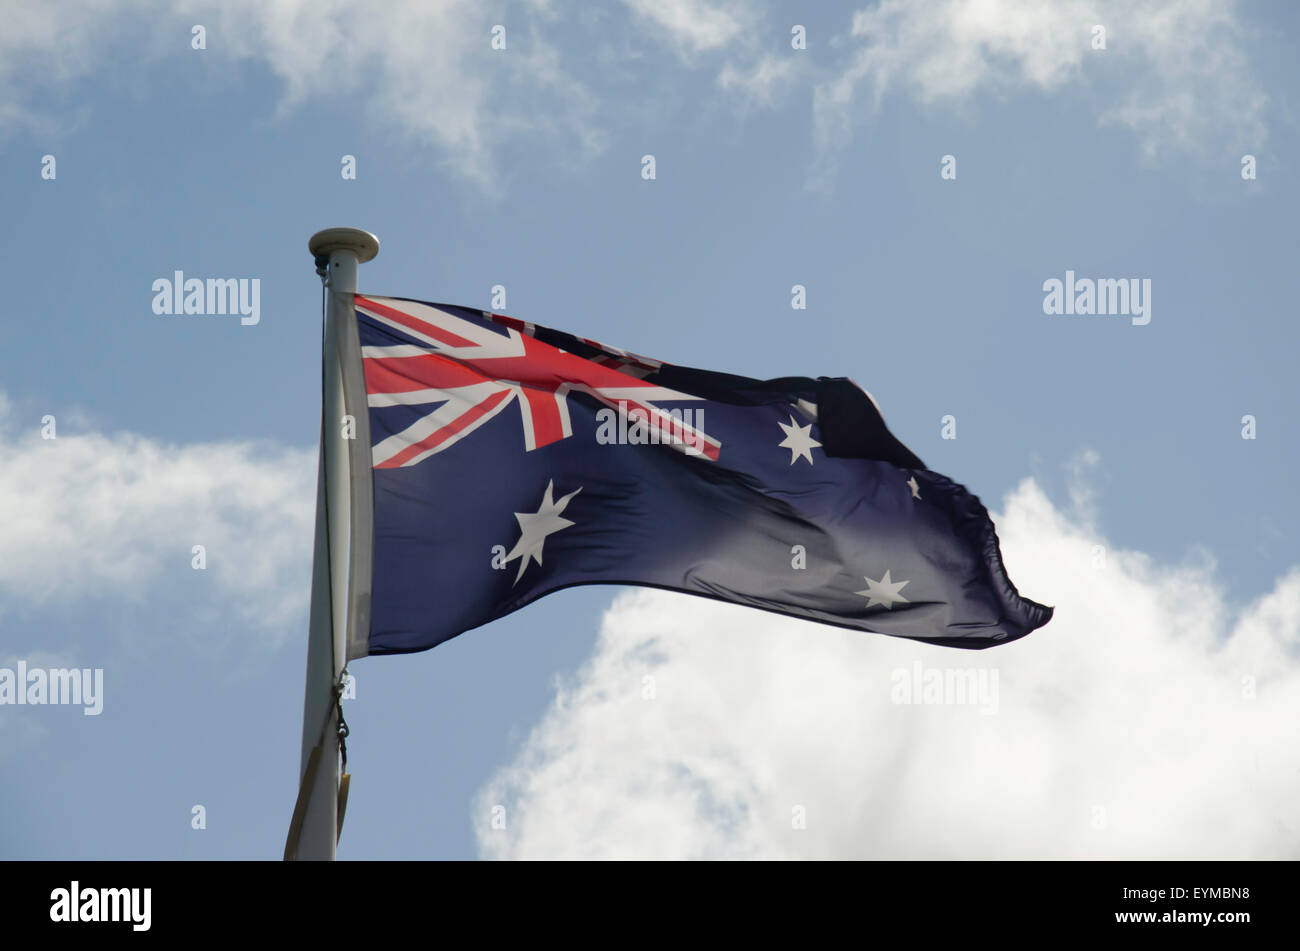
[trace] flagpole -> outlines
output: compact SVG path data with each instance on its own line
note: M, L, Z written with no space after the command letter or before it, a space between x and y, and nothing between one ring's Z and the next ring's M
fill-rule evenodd
M354 305L358 265L374 258L380 247L374 235L356 228L332 228L314 234L308 244L326 287L322 360L322 417L318 471L317 504L301 752L299 792L285 847L285 860L334 860L341 826L340 806L346 802L347 776L340 777L339 715L343 672L349 659L364 655L369 623L371 528L370 438Z

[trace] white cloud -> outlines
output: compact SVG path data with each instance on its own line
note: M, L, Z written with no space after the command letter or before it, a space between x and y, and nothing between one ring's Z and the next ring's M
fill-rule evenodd
M56 439L42 439L35 425L19 429L6 400L0 399L0 566L0 593L10 607L68 606L93 597L126 602L160 602L181 572L192 572L192 546L205 546L207 567L200 576L208 596L192 607L194 613L240 620L255 636L283 635L288 624L306 615L315 508L316 452L230 442L173 446L131 433L77 434L63 420Z
M30 100L34 92L48 85L59 85L88 74L104 55L103 32L111 14L112 3L81 3L76 0L46 0L39 3L7 4L3 10L4 28L0 30L0 133L13 129L27 129L43 135L75 124L77 119L57 121L45 111L31 106Z
M68 105L75 82L109 70L117 57L139 62L186 56L196 70L238 61L257 62L283 83L278 114L309 104L328 116L345 94L350 107L363 100L366 113L432 151L449 169L491 192L502 188L498 156L503 148L521 143L551 145L553 155L567 162L588 160L605 149L608 128L627 112L627 103L613 103L608 85L635 86L644 99L647 75L658 88L666 79L662 61L634 63L642 57L640 38L677 59L721 69L721 87L737 90L754 103L769 104L776 84L789 75L788 64L761 56L764 4L747 0L627 0L615 21L606 10L544 0L519 0L499 8L465 0L394 0L379 7L342 0L231 0L217 5L191 0L166 5L158 0L47 0L21 6L0 30L0 132L22 128L47 135L85 120L86 107ZM599 62L612 48L624 51L618 62L578 79L590 60ZM190 50L190 28L196 23L206 27L206 50ZM491 49L491 30L499 24L505 28L506 50Z
M772 106L780 93L790 87L790 83L797 71L795 61L787 57L763 56L746 69L728 63L718 75L718 84L723 90L740 94L753 105Z
M388 128L399 130L457 174L495 192L503 185L497 159L504 147L546 144L557 160L582 162L599 154L633 107L618 92L631 89L637 102L660 97L674 109L693 66L713 71L719 90L743 105L769 107L805 73L821 75L812 100L814 137L823 157L815 176L824 180L861 117L863 99L878 104L885 95L906 95L924 103L962 104L978 94L1008 95L1027 90L1058 96L1084 89L1100 124L1131 128L1147 160L1174 154L1258 152L1265 145L1267 96L1253 75L1236 3L1202 0L885 0L854 13L846 35L814 40L814 52L788 49L788 28L762 0L628 0L610 10L551 0L521 0L498 9L466 0L395 0L379 9L347 0L231 0L218 6L192 0L169 5L155 0L47 0L13 11L0 34L0 132L25 127L46 135L84 120L86 106L45 96L105 70L124 55L135 61L185 56L197 67L227 69L232 60L256 61L282 81L281 112L308 104L327 115L343 94ZM189 50L189 28L198 21L208 29L208 49ZM498 23L506 28L507 50L490 49L490 30ZM1090 49L1094 24L1107 27L1107 50ZM666 65L662 56L645 56L641 37L679 62Z
M641 32L648 23L650 33L687 65L716 70L716 85L728 97L724 101L729 108L739 107L741 119L749 108L771 108L780 101L782 94L793 88L793 80L803 72L802 54L795 53L787 46L785 53L768 53L773 39L780 43L788 26L773 26L768 15L768 5L760 0L727 0L723 2L704 0L622 0L633 13L632 31ZM655 84L662 84L663 71L659 70Z
M152 0L106 0L88 5L78 0L47 0L26 5L6 21L0 44L0 127L51 126L50 118L28 104L32 91L44 85L63 84L110 67L110 49L139 60L179 54L227 63L231 58L258 61L284 82L281 112L310 100L325 109L336 108L340 92L364 95L369 112L410 135L421 146L432 146L453 171L490 189L496 185L495 150L518 136L551 137L569 152L589 157L602 147L602 135L593 121L595 98L564 70L563 59L539 30L550 15L547 3L531 0L503 11L465 0L402 0L377 7L340 0L232 0L216 5L189 0L168 6ZM206 50L190 51L190 26L201 23L207 30ZM491 49L491 30L497 23L506 27L506 50ZM137 24L130 47L122 39L127 23Z
M589 152L599 149L601 136L590 124L594 98L564 71L560 55L540 36L538 12L545 16L544 3L514 4L507 13L467 0L401 0L378 9L346 0L232 0L217 7L192 3L183 8L196 17L205 12L214 22L212 47L228 43L232 54L262 61L287 84L286 109L312 96L321 103L342 89L361 89L376 113L423 144L438 147L446 163L458 173L489 187L496 179L495 150L521 133L536 136L554 135ZM505 28L506 49L491 48L492 29L499 24Z
M619 597L604 619L596 651L517 754L480 792L475 814L506 805L508 829L497 832L478 822L480 852L489 857L1150 857L1300 857L1300 750L1293 740L1300 713L1300 569L1290 571L1268 594L1232 619L1211 563L1165 566L1140 553L1109 549L1104 568L1093 568L1094 546L1106 543L1088 523L1058 511L1031 480L1009 496L998 525L1010 574L1024 594L1057 606L1050 625L1011 645L980 652L956 651L830 628L666 592L638 591ZM890 673L917 660L930 667L993 668L1000 674L997 713L987 716L972 706L893 704ZM807 829L791 829L794 806L806 809ZM655 700L642 699L647 675L653 678ZM1245 677L1254 678L1255 699L1248 698Z
M1235 4L1214 0L1171 0L1152 9L1140 9L1116 19L1130 32L1133 54L1150 60L1150 68L1137 71L1129 90L1100 116L1103 123L1128 126L1139 138L1144 156L1153 161L1168 153L1220 149L1238 159L1242 152L1262 149L1269 134L1264 119L1269 97L1252 74L1250 59L1245 49L1245 30L1235 15Z
M1235 4L1212 0L1156 0L1138 5L1116 0L887 0L854 14L850 34L853 51L850 63L815 92L815 132L821 147L836 148L850 136L860 86L866 86L876 104L891 90L927 102L961 103L980 91L1001 95L1025 89L1054 93L1095 79L1105 89L1097 120L1131 127L1148 159L1169 151L1194 152L1263 144L1266 131L1262 117L1267 98L1250 70ZM1099 52L1091 48L1093 25L1105 26L1107 49Z
M496 9L468 0L395 0L378 8L343 0L233 0L217 5L191 0L166 5L157 0L50 0L21 8L0 31L0 133L21 129L48 137L84 122L90 110L74 98L79 83L110 69L117 58L148 62L182 58L188 68L226 74L233 63L255 62L281 81L276 115L308 106L324 116L345 107L407 137L453 172L494 194L503 191L501 151L522 144L564 163L587 161L604 151L610 130L627 120L629 106L615 90L634 89L637 100L658 99L676 109L678 80L689 83L692 67L714 70L723 93L739 95L747 105L769 106L794 73L790 59L763 53L771 30L763 24L765 4L751 0L627 0L612 11L544 0L521 0ZM190 49L190 29L197 23L206 29L206 50ZM497 24L505 28L506 50L493 50L490 40Z
M625 5L637 15L665 32L672 41L681 45L691 53L718 49L732 40L742 31L747 12L745 5L735 2L727 4L710 3L705 0L624 0Z

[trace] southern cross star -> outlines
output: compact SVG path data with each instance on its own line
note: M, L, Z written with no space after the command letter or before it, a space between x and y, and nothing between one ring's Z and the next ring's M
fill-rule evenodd
M531 558L541 566L545 539L550 535L571 526L574 522L561 516L569 501L581 490L582 486L554 502L553 497L553 480L550 480L538 511L534 513L514 513L520 525L521 537L506 558L506 562L521 558L518 572L514 584L520 580Z
M806 459L810 465L814 464L811 450L822 445L811 438L811 424L804 426L799 426L791 415L789 425L777 421L779 425L786 435L786 439L778 444L778 448L788 448L791 452L790 464L793 465L798 458L802 457Z
M887 569L882 579L878 582L863 576L868 585L868 589L854 593L867 597L868 601L867 608L880 604L891 610L894 603L905 603L909 600L898 592L910 582L906 580L894 583L891 578L891 573Z

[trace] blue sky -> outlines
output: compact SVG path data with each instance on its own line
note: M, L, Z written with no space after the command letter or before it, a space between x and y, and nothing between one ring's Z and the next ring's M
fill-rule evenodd
M0 707L0 856L15 858L279 857L296 789L319 400L319 286L305 242L319 228L351 224L377 233L383 250L359 275L362 291L487 307L493 284L507 287L506 313L678 363L758 376L849 375L873 392L894 432L933 468L970 487L997 513L1011 574L1025 595L1059 608L1049 628L978 660L1003 669L1003 710L978 726L988 750L1036 749L1047 785L1103 775L1076 813L1109 804L1107 835L1037 796L988 788L1040 819L1033 842L1008 832L1006 817L932 799L955 780L945 754L972 726L962 710L905 723L906 744L865 757L861 780L880 790L926 789L927 814L858 815L843 772L800 762L801 739L701 715L721 703L784 723L815 701L820 721L894 733L900 710L855 707L859 685L909 660L968 664L928 649L654 595L571 589L424 654L357 660L350 763L355 776L340 858L510 857L536 855L1166 855L1197 847L1219 855L1300 854L1296 755L1280 722L1294 723L1300 617L1295 354L1297 10L1281 4L1157 0L1135 11L1117 2L791 4L738 0L395 4L382 16L335 5L243 1L222 5L23 3L0 47L0 152L11 307L0 325L0 476L8 539L0 538L0 662L104 668L104 710ZM173 274L261 279L261 321L154 315L151 283ZM1078 276L1150 279L1152 321L1044 315L1044 281ZM640 678L628 645L659 637L655 677L677 684L674 713L635 724L608 696ZM788 809L781 778L799 774L840 818L800 839L759 820ZM782 674L726 685L736 650L815 669L823 651L854 678L787 683ZM1225 825L1226 770L1260 799L1255 821ZM1153 830L1145 811L1194 786L1182 829ZM1101 575L1070 560L1100 543L1111 556ZM511 830L493 838L484 809L506 801ZM622 783L630 748L644 749L645 782ZM1251 769L1212 758L1247 746L1257 755ZM1238 703L1242 676L1260 686L1249 710ZM191 545L207 546L209 570L191 569ZM1118 751L1114 737L1132 733L1150 744ZM807 287L807 310L791 309L793 284ZM57 440L39 436L45 414L57 418ZM191 829L193 805L206 806L207 829ZM356 180L340 177L342 156L356 156ZM190 48L193 25L206 26L206 49ZM956 179L940 178L942 156L956 157ZM807 49L791 48L793 25L806 27ZM1242 179L1242 156L1255 156L1257 179Z

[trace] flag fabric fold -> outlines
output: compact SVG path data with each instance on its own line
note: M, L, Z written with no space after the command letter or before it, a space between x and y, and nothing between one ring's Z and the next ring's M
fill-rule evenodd
M1016 640L1049 621L1052 609L1021 597L1005 572L993 523L978 498L924 463L889 432L870 395L847 379L790 377L766 381L668 364L499 314L407 299L357 295L356 309L369 411L374 471L374 552L369 653L422 651L567 586L604 583L661 587L849 628L964 648L982 648Z

